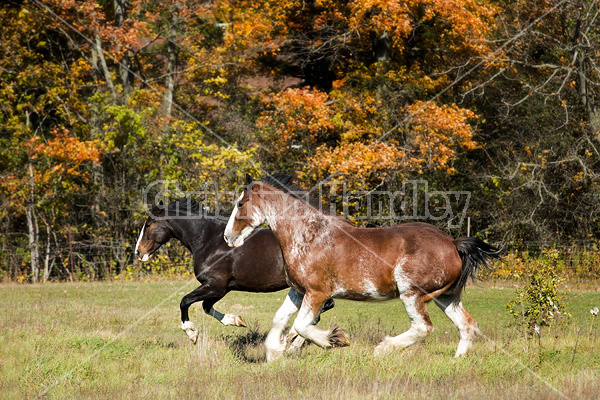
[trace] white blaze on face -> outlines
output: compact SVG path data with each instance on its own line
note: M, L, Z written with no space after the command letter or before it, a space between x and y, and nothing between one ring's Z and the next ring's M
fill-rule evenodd
M229 239L232 234L232 231L235 220L235 216L237 215L238 209L238 205L241 200L243 197L243 192L242 192L236 203L233 211L232 212L230 216L224 232L224 237L228 244L229 245L231 246Z
M135 251L136 256L138 253L140 243L143 237L145 226L145 222L144 224L141 231L140 235L136 244ZM143 256L147 259L148 256L147 255ZM141 260L144 261L146 260Z
M231 247L238 247L242 245L247 237L249 236L260 223L260 211L253 209L252 215L244 217L249 220L249 225L242 229L242 231L231 241L233 233L233 227L238 210L238 203L242 200L244 192L242 192L229 219L224 233L224 237L227 243Z

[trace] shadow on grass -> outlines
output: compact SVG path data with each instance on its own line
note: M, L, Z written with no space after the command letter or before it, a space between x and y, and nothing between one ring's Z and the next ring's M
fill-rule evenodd
M245 335L226 335L224 338L234 355L247 363L259 363L266 362L266 352L264 347L264 343L267 336L267 332L259 332L257 328L251 326Z

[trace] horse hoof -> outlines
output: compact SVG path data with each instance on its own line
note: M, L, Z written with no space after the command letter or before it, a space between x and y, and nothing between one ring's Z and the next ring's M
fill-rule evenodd
M267 362L272 362L282 357L284 353L283 351L271 349L267 349L266 358Z
M373 354L375 356L381 356L389 352L389 350L383 346L379 345L375 347Z
M297 332L296 332L292 329L288 334L286 340L288 342L290 342L294 340L299 336Z
M235 319L235 325L239 327L247 327L247 325L244 319L240 316L236 316Z
M288 353L294 352L302 348L304 344L308 343L307 342L303 337L299 335L295 332L291 332L286 338L286 342L290 344L287 350L285 351Z
M185 331L188 336L189 340L194 344L196 344L198 339L199 333L198 329L197 329L191 321L187 321L183 323L182 324L181 329Z
M336 323L331 329L327 339L332 347L345 347L350 345L349 339L344 330L340 329Z
M387 343L388 337L387 337L375 347L373 355L375 356L379 356L384 355L392 351L392 347Z
M191 335L189 337L190 341L195 345L197 344L197 341L199 336L199 332L197 331L196 331Z

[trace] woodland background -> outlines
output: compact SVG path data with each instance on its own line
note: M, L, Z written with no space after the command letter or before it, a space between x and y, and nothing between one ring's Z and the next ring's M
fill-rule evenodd
M400 190L405 179L428 180L429 190L462 190L472 192L468 213L473 234L494 242L503 242L516 251L516 265L543 252L571 272L600 278L598 243L600 235L600 9L598 1L429 0L279 1L32 0L1 2L0 17L0 279L21 281L126 278L145 273L190 273L183 246L168 246L153 263L143 266L134 261L133 250L145 213L142 192L158 179L179 181L181 190L198 190L208 181L218 182L221 190L234 190L247 171L259 177L266 171L293 174L306 189L326 178L347 182L349 190ZM464 227L448 232L456 236L467 234ZM326 200L339 200L333 191Z

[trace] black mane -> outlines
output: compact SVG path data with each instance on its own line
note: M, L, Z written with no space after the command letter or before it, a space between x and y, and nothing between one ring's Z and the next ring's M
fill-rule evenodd
M216 214L203 207L202 201L199 201L191 196L180 198L166 205L159 205L158 208L164 211L163 217L170 219L188 219L185 217L190 217L189 219L201 219L206 218L219 221L224 222L228 219L228 215Z
M165 216L199 216L203 215L202 203L198 201L194 198L190 196L178 199L170 203L166 206L161 206L165 211Z
M294 178L291 176L283 174L273 174L259 180L261 182L267 183L267 184L285 192L293 194L293 192L297 192L302 190L299 185L293 182Z

